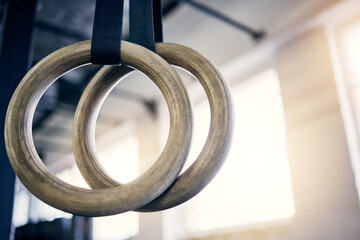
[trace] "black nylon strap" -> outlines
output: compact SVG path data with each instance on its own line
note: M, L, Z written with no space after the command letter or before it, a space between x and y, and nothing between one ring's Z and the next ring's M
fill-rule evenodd
M154 36L153 13L153 4L152 0L130 0L130 5L129 16L130 14L129 23L130 27L129 34L129 41L140 45L144 47L153 51L155 50L154 43Z
M121 62L120 52L121 50L121 38L122 28L123 14L123 10L124 0L97 0L96 4L93 28L92 42L91 47L91 60L93 64L108 64L119 65Z
M163 37L162 18L162 11L161 0L153 0L153 13L154 31L154 36L155 42L163 42Z

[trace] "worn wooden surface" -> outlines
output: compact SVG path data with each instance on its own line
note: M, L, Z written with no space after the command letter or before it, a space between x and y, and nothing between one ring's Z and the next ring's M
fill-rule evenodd
M233 120L232 103L229 89L215 65L195 51L181 45L166 43L156 43L156 53L158 54L171 64L184 68L191 72L201 83L205 90L210 103L211 113L211 118L210 131L205 145L202 151L194 163L182 174L177 179L174 184L159 197L150 203L137 210L140 211L155 211L162 210L176 206L188 200L197 194L210 182L220 169L226 157L229 150L231 140L233 125ZM97 115L100 107L106 96L106 93L112 89L119 79L128 72L122 68L111 66L106 66L97 73L84 92L78 106L74 123L73 140L73 146L78 166L84 177L92 188L101 189L114 187L120 184L107 175L98 163L95 150L95 128ZM168 143L173 137L177 137L173 131L175 123L172 123ZM168 155L173 149L166 146L161 156ZM169 112L173 111L169 105Z
M44 92L59 76L77 67L90 63L90 41L84 41L63 48L51 54L33 67L23 79L16 90L10 102L6 118L5 133L7 151L12 167L23 184L37 197L48 204L61 210L79 215L90 216L99 216L115 214L138 208L160 195L177 177L183 165L187 155L191 136L191 109L186 90L182 84L177 73L163 59L142 47L126 42L122 42L122 59L124 64L133 66L146 74L157 83L162 90L169 106L172 124L172 136L168 142L168 149L158 160L150 170L128 184L110 188L90 190L73 186L61 180L48 170L39 157L34 146L32 135L32 120L37 103Z

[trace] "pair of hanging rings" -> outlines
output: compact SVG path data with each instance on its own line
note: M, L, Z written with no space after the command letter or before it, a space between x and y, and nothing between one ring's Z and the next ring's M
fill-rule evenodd
M33 67L22 80L14 93L9 105L5 123L5 137L6 147L10 162L15 172L21 181L33 194L46 203L63 211L84 216L106 216L131 211L149 212L163 210L179 205L198 194L215 176L226 158L230 145L233 123L232 103L229 89L216 67L208 60L195 51L181 45L166 43L155 43L155 53L133 43L122 41L121 48L122 66L104 66L93 78L83 93L76 110L73 132L73 147L76 161L81 173L91 189L80 188L67 183L58 178L44 165L35 148L32 135L32 123L35 110L40 98L51 84L68 71L91 63L91 41L84 41L67 46L49 55ZM112 179L99 164L95 148L95 128L97 116L104 100L113 87L133 69L141 70L159 87L167 103L170 117L170 130L167 142L162 153L155 163L143 174L128 184L121 184ZM189 71L199 80L205 90L210 105L211 119L209 134L202 151L193 164L183 173L179 175L188 154L192 131L192 116L191 107L187 92L178 74L169 64L176 65Z

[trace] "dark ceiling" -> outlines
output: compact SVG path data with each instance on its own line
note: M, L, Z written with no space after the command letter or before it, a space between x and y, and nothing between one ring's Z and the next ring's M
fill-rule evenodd
M37 5L35 25L33 37L33 59L32 66L49 54L60 48L75 42L91 39L92 33L92 27L96 0L38 0ZM72 119L77 103L80 98L82 92L86 85L101 66L95 65L90 65L74 70L64 75L49 88L41 99L36 110L33 123L34 141L40 155L46 159L47 152L52 151L57 151L60 153L71 151L71 137L65 138L67 143L62 145L59 141L55 141L52 147L51 142L41 137L37 137L39 132L46 130L48 136L53 135L61 135L57 132L61 132L67 136L71 136L71 132L65 127L61 127L47 126L47 119L51 118L55 114L60 115L65 119ZM131 93L119 90L117 91L119 98L127 98L141 102L151 108L153 107L151 99L144 99L138 98ZM123 39L126 40L128 35L128 9L129 3L125 0L123 26ZM174 1L162 1L164 17L177 7L178 3ZM122 121L113 116L109 116L109 126ZM4 16L6 1L0 2L0 16Z

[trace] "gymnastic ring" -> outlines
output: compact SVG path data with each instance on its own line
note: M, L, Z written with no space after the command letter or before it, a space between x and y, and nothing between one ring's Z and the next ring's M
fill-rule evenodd
M230 145L232 135L233 123L232 101L229 89L215 65L195 51L186 47L180 45L167 43L156 43L155 52L171 64L184 68L194 75L201 83L205 90L210 104L211 114L211 121L209 134L205 145L202 151L194 163L182 174L177 179L165 192L153 201L137 210L144 212L164 210L178 205L188 200L197 194L210 182L220 169L227 155ZM85 90L77 107L74 123L73 140L73 144L76 160L81 173L92 188L110 188L121 184L112 179L98 163L95 146L95 128L98 112L107 94L102 94L110 91L125 73L121 67L105 66L93 78Z
M57 79L66 72L83 65L90 64L91 41L83 41L63 48L49 55L33 67L25 76L14 93L8 108L5 125L6 148L12 167L21 181L33 194L46 203L63 211L85 216L102 216L115 214L139 208L158 196L171 185L180 172L187 155L192 131L191 106L185 89L179 76L167 62L152 52L138 45L123 41L121 47L121 56L123 64L139 69L151 78L165 94L165 98L170 109L171 129L172 134L169 138L163 153L151 168L139 177L128 184L112 188L91 190L77 187L67 183L58 178L46 168L38 155L34 145L32 134L32 120L37 103L47 88Z

